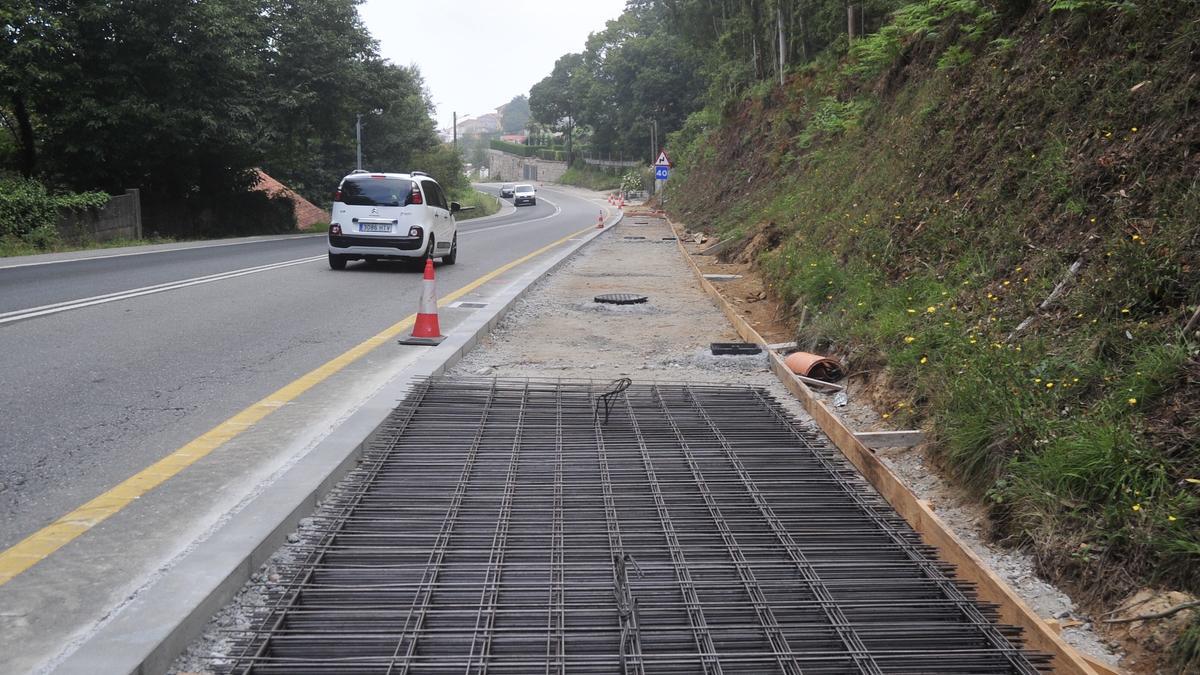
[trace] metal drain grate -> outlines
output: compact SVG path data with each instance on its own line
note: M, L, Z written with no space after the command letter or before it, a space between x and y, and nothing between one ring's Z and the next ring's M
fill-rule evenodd
M1048 664L1013 645L1017 630L995 625L993 610L973 602L911 530L811 432L791 421L763 390L735 386L635 385L616 395L607 423L595 411L604 383L435 379L421 382L391 417L353 475L355 485L334 497L337 516L241 648L241 656L225 665L237 673L961 673L1032 673Z

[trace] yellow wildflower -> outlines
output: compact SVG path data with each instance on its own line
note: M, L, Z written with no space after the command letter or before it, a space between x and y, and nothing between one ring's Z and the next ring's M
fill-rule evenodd
M1140 503L1135 503L1132 507L1133 512L1137 512L1141 510L1141 506Z
M923 356L922 356L919 362L920 364L924 364L927 363L927 358Z
M903 339L905 343L910 344L915 341L915 337L911 336L907 336Z
M931 314L936 312L936 307L932 306L928 306L926 310L927 313L931 313Z
M1137 404L1137 399L1132 397L1128 399L1128 404L1132 406Z

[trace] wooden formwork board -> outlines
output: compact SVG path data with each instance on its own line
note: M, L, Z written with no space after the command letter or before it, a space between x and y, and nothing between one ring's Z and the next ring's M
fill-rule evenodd
M954 565L960 578L975 585L979 599L997 605L1001 621L1021 628L1027 647L1052 655L1054 672L1073 675L1099 675L1106 672L1118 672L1082 656L1069 645L962 541L933 511L928 504L918 498L855 435L853 431L802 382L795 378L778 353L768 350L771 370L800 401L820 428L875 489L919 534L926 543L937 549L943 560ZM766 345L766 340L750 325L704 276L681 240L677 240L678 246L699 284L725 314L743 341ZM668 220L677 233L679 228Z

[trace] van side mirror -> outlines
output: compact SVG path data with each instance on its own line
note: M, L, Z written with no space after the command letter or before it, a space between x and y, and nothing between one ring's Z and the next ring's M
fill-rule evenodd
M450 210L451 214L460 212L463 209L460 203L452 201L450 204Z

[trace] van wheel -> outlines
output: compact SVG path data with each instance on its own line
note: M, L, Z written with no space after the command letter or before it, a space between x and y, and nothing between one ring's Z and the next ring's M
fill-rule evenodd
M454 265L457 260L457 233L455 233L452 241L452 245L450 250L447 254L443 255L441 260L444 265Z
M330 253L328 255L328 260L330 268L334 270L344 270L347 265L347 257Z

